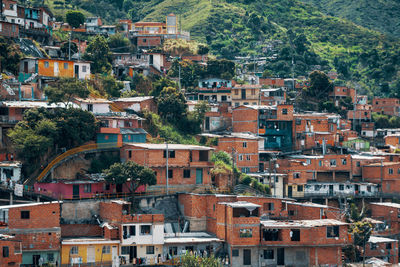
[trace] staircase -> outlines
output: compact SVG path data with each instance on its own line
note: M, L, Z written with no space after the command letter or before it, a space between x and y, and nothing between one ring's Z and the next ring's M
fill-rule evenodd
M97 151L114 149L118 149L119 147L115 144L86 144L88 145L83 145L69 150L58 156L48 164L35 180L35 178L34 177L26 180L24 183L26 185L30 185L35 182L39 182L45 178L46 178L50 171L56 167L64 161L81 153L93 152Z

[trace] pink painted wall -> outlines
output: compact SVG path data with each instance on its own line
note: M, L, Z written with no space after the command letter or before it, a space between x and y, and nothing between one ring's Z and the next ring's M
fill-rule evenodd
M117 195L116 185L110 184L109 190L105 190L105 182L89 183L90 182L84 183L85 182L75 184L60 182L54 182L52 183L34 183L34 189L35 193L36 193L52 197L56 199L73 199L73 185L79 185L79 198L95 198L99 196L108 197L121 197L125 194L129 194L129 184L124 184L122 187L122 192ZM141 185L136 191L136 193L141 193L146 191L146 187ZM85 185L91 184L91 192L85 192Z

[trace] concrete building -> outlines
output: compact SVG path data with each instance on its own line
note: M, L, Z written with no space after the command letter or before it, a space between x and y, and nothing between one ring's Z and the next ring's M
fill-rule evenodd
M54 264L60 262L60 239L61 235L60 220L60 208L61 202L40 202L36 203L20 204L16 205L0 206L0 220L1 224L0 233L10 235L14 235L16 240L22 241L22 264L27 265L34 265L38 266L40 262Z
M173 191L187 189L185 190L204 189L211 185L211 180L210 169L214 166L210 161L211 157L211 153L214 149L210 147L192 145L174 144L168 144L168 149L166 144L131 144L125 143L121 149L121 161L133 161L141 165L147 166L156 172L157 182L157 186L150 186L149 189L166 190L166 166L167 152L168 154L168 179L169 189Z

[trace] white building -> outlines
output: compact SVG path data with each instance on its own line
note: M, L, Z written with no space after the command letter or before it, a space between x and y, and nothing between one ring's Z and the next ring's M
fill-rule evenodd
M101 114L108 113L112 110L110 110L110 105L113 102L105 99L93 98L82 99L80 98L75 98L75 103L79 105L81 108L83 110L91 112L95 114Z
M0 162L0 173L1 181L2 185L3 185L9 188L13 188L16 183L20 181L21 177L21 175L22 163L17 161L2 161L4 162Z

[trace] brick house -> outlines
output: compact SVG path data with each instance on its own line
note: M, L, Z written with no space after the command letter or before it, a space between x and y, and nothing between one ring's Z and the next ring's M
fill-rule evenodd
M321 147L324 143L329 146L333 146L339 141L337 134L339 124L340 116L336 114L318 113L305 113L303 114L294 114L294 125L295 141L296 149L309 149L315 147Z
M394 194L400 192L400 162L383 162L379 163L375 163L363 166L362 169L362 176L365 181L373 183L380 184L381 186L381 192L385 194Z
M397 239L400 235L400 204L396 203L386 202L369 202L369 208L371 212L369 216L373 219L378 220L383 222L383 224L377 226L374 230L373 234L376 235L395 238Z
M232 99L232 106L237 107L243 105L259 105L260 103L260 95L261 85L250 85L248 84L242 85L237 84L233 86L232 91L231 97Z
M340 221L329 219L322 219L320 220L305 220L283 221L275 221L269 220L265 221L261 221L261 242L262 260L265 264L280 265L311 266L332 265L342 266L342 247L346 246L349 242L348 235L348 224Z
M205 113L205 118L202 127L203 132L208 132L223 131L231 129L232 125L232 110L229 103L227 101L226 103L212 104L208 105L210 106L210 110Z
M106 224L103 223L104 233L104 237L113 240L120 240L120 253L126 263L137 263L137 258L146 258L146 264L154 264L158 262L159 256L163 253L164 235L164 214L131 214L130 209L131 203L124 201L112 201L108 202L100 202L100 217Z
M392 264L398 264L399 260L398 255L398 240L382 237L374 236L370 236L365 248L365 257L367 258L371 258L373 257L382 259Z
M337 106L339 105L339 101L340 99L344 99L348 97L351 98L352 103L354 103L356 100L356 90L353 88L349 88L345 86L335 86L332 92L329 93L329 96L333 99L336 106Z
M22 248L21 241L18 240L13 236L8 235L0 234L0 250L2 254L1 253L0 260L0 266L20 266L22 262Z
M264 138L264 150L291 150L293 147L293 105L263 106L255 106L243 105L233 109L232 116L232 120L233 132L250 132L258 135Z
M263 105L271 105L269 106L276 105L285 104L286 102L286 88L270 88L268 89L261 89L260 98L260 104Z
M174 144L168 144L168 173L170 190L181 190L185 188L189 190L205 188L211 186L211 180L210 169L214 166L210 161L211 157L211 153L214 149L209 147L192 145ZM121 149L121 161L133 161L141 165L146 166L152 169L156 172L157 182L157 186L151 186L147 189L152 189L165 190L167 173L166 175L167 144L124 144Z
M157 106L154 100L154 96L144 96L142 97L118 98L112 100L115 106L122 110L126 111L143 112L146 110L156 113L157 113Z
M0 232L9 235L15 235L16 240L21 240L22 244L22 264L30 265L38 265L39 262L55 264L56 262L60 263L60 256L59 256L61 232L60 223L60 208L61 202L44 202L40 203L33 203L13 205L4 206L0 206L0 221L2 226Z
M372 102L372 111L375 112L386 115L395 116L400 116L400 105L399 101L400 101L398 98L374 98Z
M5 21L0 21L0 36L15 38L17 38L19 35L19 27L18 25L14 23L10 23Z

